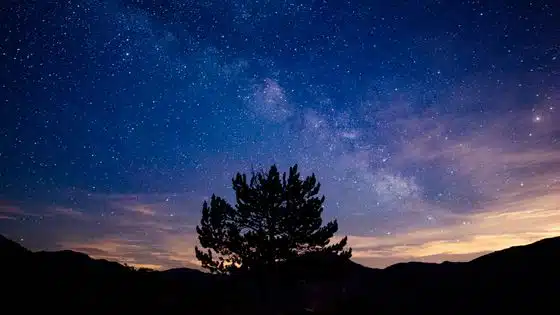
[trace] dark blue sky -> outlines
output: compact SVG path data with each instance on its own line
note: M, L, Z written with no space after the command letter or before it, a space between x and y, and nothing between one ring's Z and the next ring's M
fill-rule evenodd
M0 15L0 194L0 231L35 248L80 248L100 256L165 267L189 261L192 227L198 220L201 201L213 192L229 195L228 182L235 172L277 163L284 169L297 161L305 173L316 172L328 197L326 215L340 218L341 232L356 236L354 244L367 243L355 259L386 261L437 256L443 253L470 254L494 248L477 248L470 251L434 249L434 242L472 242L473 234L496 239L495 244L522 242L542 235L526 230L527 220L501 232L481 230L457 232L457 227L473 220L472 216L523 211L512 205L546 208L538 198L557 198L560 166L557 122L559 101L560 8L554 1L259 1L115 1L80 0L59 2L12 1L2 4ZM428 230L447 231L451 234L427 240L413 238L408 253L376 250L382 242L403 245L402 235ZM120 250L106 251L108 242L144 248L135 254ZM177 249L170 246L173 238L189 239ZM170 256L162 261L153 257L156 250ZM541 187L526 190L528 181L540 183ZM422 256L416 249L429 248Z

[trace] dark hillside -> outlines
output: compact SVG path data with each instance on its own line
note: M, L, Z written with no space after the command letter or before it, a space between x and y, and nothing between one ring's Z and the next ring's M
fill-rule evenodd
M93 259L84 254L71 251L47 252L31 252L14 242L2 237L0 241L0 251L2 259L2 281L8 292L3 295L4 307L30 311L41 305L42 311L77 312L83 313L112 312L214 314L304 314L313 311L317 314L360 314L364 313L387 314L492 314L496 312L520 312L539 313L537 309L556 306L556 298L560 292L560 238L545 239L526 246L519 246L495 252L466 263L401 263L382 269L373 269L330 255L302 257L271 269L235 276L215 276L195 270L183 268L160 271L137 270L111 261Z

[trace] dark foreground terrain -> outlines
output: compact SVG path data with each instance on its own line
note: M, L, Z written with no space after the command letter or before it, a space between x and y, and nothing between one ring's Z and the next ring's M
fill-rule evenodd
M469 262L433 264L421 263L402 263L383 269L372 269L347 261L341 261L335 257L308 257L279 266L276 270L241 276L219 277L188 269L176 269L165 271L139 271L110 261L93 259L84 254L71 251L49 252L32 252L0 235L0 260L2 288L2 313L48 312L75 314L109 313L114 314L229 314L360 314L550 314L558 312L560 300L560 237L547 239L525 246L514 247L486 255Z

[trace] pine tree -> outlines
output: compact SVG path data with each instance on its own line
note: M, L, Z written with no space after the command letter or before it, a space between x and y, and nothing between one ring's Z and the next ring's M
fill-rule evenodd
M323 210L324 196L319 197L320 183L318 183L314 174L302 180L296 164L289 169L289 174L283 173L282 177L274 164L267 173L263 171L252 173L251 179L247 182L247 175L238 173L232 180L237 204L233 206L222 198L212 195L210 203L204 202L200 224L196 229L200 246L206 250L195 247L196 257L201 262L203 267L214 273L228 273L234 270L250 270L260 266L266 266L311 253L331 253L347 258L351 258L351 248L346 249L347 237L336 243L330 245L330 240L338 229L337 221L333 220L324 225L321 217Z

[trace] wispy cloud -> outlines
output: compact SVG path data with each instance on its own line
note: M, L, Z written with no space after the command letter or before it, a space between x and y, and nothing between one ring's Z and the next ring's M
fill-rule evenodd
M166 269L176 267L181 267L200 268L200 265L194 256L193 250L194 244L192 235L184 234L184 238L180 238L175 235L169 236L161 235L155 239L143 237L132 238L128 235L114 235L113 237L101 238L91 241L75 241L73 242L63 241L59 243L60 247L83 252L88 254L95 258L99 258L118 261L132 266L156 269Z
M41 215L31 211L25 209L20 202L16 202L8 200L0 200L0 220L15 220L20 218L29 217L40 217Z
M428 261L441 261L447 259L470 259L487 252L516 245L526 244L542 238L560 236L560 147L553 137L558 136L559 127L552 124L543 124L543 119L533 120L534 111L519 111L514 114L504 115L472 128L466 126L474 120L448 117L401 120L400 125L403 130L410 128L416 136L410 136L395 147L395 153L389 162L390 168L403 169L410 165L427 165L433 173L438 174L440 180L455 185L463 180L478 192L470 208L460 212L454 212L455 206L451 203L441 202L436 198L419 198L417 208L434 210L425 214L433 215L432 226L422 227L418 224L411 224L395 233L381 236L364 234L350 236L350 244L355 248L355 259L370 265L382 266L401 261L413 260ZM546 114L549 121L559 118L550 108ZM442 187L443 193L451 187ZM454 128L462 132L451 132Z
M0 219L10 220L14 220L19 216L25 215L25 212L20 208L16 206L7 204L0 204Z
M56 216L58 215L62 216L66 216L80 220L84 220L89 219L89 217L81 211L77 209L65 207L57 206L55 206L50 209L47 213L48 215L52 215Z
M378 236L349 236L349 243L354 249L354 257L359 261L374 266L385 266L395 262L414 260L436 262L460 256L464 259L470 259L488 252L513 246L527 244L542 238L560 236L560 228L558 224L560 220L560 195L537 198L516 203L504 204L499 203L490 206L482 212L463 216L461 223L440 227L403 231L394 235Z

